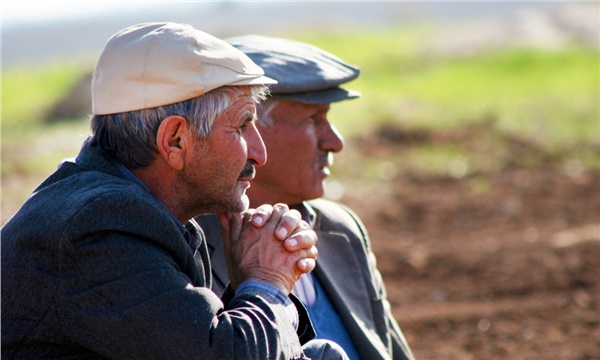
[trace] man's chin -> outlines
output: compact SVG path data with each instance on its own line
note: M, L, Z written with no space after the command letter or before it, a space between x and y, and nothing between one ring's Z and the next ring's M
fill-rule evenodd
M230 209L233 212L237 212L241 213L247 211L249 207L249 200L248 196L244 193L238 200L233 203Z
M248 210L250 204L248 196L245 193L241 199L241 208L240 212L244 212Z

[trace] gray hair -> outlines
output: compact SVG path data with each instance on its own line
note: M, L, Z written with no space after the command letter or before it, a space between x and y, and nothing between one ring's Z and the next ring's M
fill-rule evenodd
M240 95L243 86L224 86L211 91L201 96L177 103L158 107L108 115L95 115L91 117L92 139L92 145L98 145L106 154L115 158L131 169L142 168L150 165L156 155L156 136L162 120L170 116L182 116L188 121L195 136L205 138L210 135L214 121L231 107L233 103L232 99L235 94ZM249 88L253 99L256 103L265 100L268 95L268 88L264 85L250 85L243 88Z
M278 98L270 97L264 101L257 106L257 111L258 121L261 125L265 127L269 127L273 125L274 121L273 117L271 116L272 110L276 107L278 103Z

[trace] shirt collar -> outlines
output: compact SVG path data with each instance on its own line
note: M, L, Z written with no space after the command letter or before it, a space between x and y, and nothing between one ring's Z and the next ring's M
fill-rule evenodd
M291 205L289 209L294 209L300 212L302 219L308 223L311 229L315 226L314 225L316 217L316 212L305 202L301 202L303 203Z

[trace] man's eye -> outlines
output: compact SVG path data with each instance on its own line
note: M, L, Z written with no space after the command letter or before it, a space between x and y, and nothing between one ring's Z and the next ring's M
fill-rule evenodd
M312 124L317 122L318 121L318 117L316 116L312 116L308 118L304 121L307 123Z
M246 128L247 130L247 124L249 123L244 123L244 124L240 126L236 129L237 131L237 132L241 133L245 132Z

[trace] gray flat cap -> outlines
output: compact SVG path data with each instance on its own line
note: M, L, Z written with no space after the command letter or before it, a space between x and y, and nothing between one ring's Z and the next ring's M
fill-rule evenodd
M270 87L272 96L309 104L325 104L360 97L360 92L344 89L339 86L356 78L360 72L359 68L344 61L332 54L312 45L286 39L253 35L246 35L225 40L243 52L265 71L265 76L279 81Z

